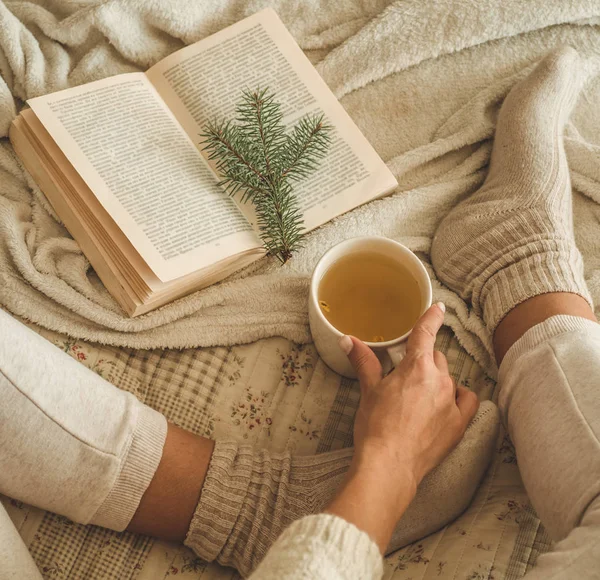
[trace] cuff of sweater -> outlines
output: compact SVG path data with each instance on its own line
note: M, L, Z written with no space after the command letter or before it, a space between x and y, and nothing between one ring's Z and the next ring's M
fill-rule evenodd
M529 329L524 335L513 344L502 361L499 371L499 382L503 381L503 375L511 369L520 357L532 351L540 345L556 337L566 333L583 331L598 332L598 324L590 320L576 316L566 315L558 315L551 317Z
M593 307L593 302L585 281L581 254L571 240L554 239L529 242L526 248L518 248L519 251L528 250L528 255L512 262L510 256L506 256L509 265L495 273L484 287L479 298L485 323L492 334L500 322L514 307L528 299L542 294L554 292L566 292L580 295Z
M282 578L294 571L300 577L331 577L352 580L380 579L383 574L383 559L378 547L368 534L340 517L328 514L320 514L302 518L290 525L273 545L251 578Z
M253 455L252 450L233 441L216 441L198 502L188 530L184 544L189 547L204 560L210 562L216 560L231 534L242 507L250 481L253 468Z
M132 518L159 465L162 455L167 432L167 421L162 414L139 402L137 422L128 447L121 459L121 467L113 487L89 523L118 531L124 530Z

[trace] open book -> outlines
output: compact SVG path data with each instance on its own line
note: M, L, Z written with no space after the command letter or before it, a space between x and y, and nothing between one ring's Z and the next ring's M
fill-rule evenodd
M265 254L257 233L252 205L239 203L217 186L218 180L201 149L203 127L208 120L233 117L243 89L268 88L282 105L285 124L291 124L304 114L322 112L333 127L331 145L315 174L295 185L307 232L359 205L391 191L398 183L322 80L272 9L266 9L201 41L173 53L145 72L123 74L27 101L31 108L23 110L11 127L10 136L14 149L83 251L105 286L129 315L136 316L220 280Z

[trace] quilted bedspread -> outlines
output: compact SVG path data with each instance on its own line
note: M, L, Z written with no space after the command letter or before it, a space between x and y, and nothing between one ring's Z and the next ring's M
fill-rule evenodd
M185 429L210 438L230 437L274 450L293 449L296 453L311 454L352 445L352 427L359 394L357 382L341 378L322 363L312 344L298 345L282 338L265 339L249 345L185 350L140 350L103 346L73 339L34 326L40 334L115 385L130 392ZM512 580L522 577L535 562L537 555L549 548L549 540L530 504L521 482L513 448L506 434L501 430L493 462L470 508L459 518L444 529L387 557L385 580L426 580L439 578L461 580ZM214 580L240 578L234 570L203 562L185 547L126 532L119 533L92 526L79 525L65 518L3 497L3 501L46 579L78 579L151 580L171 578ZM495 385L458 343L447 327L438 336L437 348L446 354L453 378L476 391L482 399L492 398ZM23 353L35 363L36 352Z

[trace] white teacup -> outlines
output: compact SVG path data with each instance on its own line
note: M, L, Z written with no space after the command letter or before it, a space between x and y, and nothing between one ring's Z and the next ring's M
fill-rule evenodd
M409 270L418 284L421 293L422 315L432 304L432 287L427 271L417 256L402 244L387 238L378 236L369 236L348 239L328 250L319 261L312 275L309 300L309 319L312 336L318 352L325 363L336 372L348 378L356 378L356 375L347 357L338 344L343 334L326 319L318 305L318 289L324 275L331 265L342 257L351 253L368 251L380 253L395 260ZM406 341L412 329L403 335L385 342L365 342L379 357L385 370L398 365L406 353Z

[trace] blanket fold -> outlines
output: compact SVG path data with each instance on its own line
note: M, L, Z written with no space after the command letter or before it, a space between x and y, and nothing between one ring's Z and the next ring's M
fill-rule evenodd
M597 304L600 300L600 8L595 0L505 0L423 2L416 0L362 2L355 0L296 2L292 0L228 0L218 3L190 3L183 0L94 0L75 3L0 1L0 305L15 314L53 330L80 338L113 345L146 348L228 345L279 335L297 342L308 342L307 299L310 273L324 251L339 241L358 235L386 235L403 243L420 254L433 279L435 297L448 305L447 321L462 344L493 377L495 373L490 338L483 324L459 297L436 281L428 256L432 236L444 213L483 183L497 112L506 93L549 50L564 43L573 46L583 57L588 81L564 138L575 192L574 209L577 241L584 257L588 285ZM22 169L6 137L11 122L26 99L107 76L146 68L165 56L269 5L275 9L341 102L400 181L397 193L352 211L308 235L303 249L283 268L276 260L264 259L224 281L136 319L129 319L111 298L29 175Z

